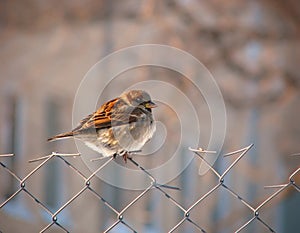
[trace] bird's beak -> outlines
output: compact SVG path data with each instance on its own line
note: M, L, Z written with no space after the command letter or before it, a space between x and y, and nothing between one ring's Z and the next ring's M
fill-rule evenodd
M147 108L151 108L149 109L154 108L158 106L154 103L155 102L150 101L146 103L145 106Z

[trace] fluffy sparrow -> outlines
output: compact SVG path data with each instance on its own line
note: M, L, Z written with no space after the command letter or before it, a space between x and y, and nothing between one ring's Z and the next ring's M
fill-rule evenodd
M77 127L70 132L59 134L48 139L48 141L52 141L65 138L74 137L84 142L87 146L103 155L104 157L122 155L125 162L127 161L128 153L133 151L137 151L141 149L147 141L151 139L156 129L155 122L152 113L152 108L156 107L157 105L151 101L150 95L146 92L141 90L131 90L122 94L121 96L109 101L101 106L97 111L91 114L82 120Z

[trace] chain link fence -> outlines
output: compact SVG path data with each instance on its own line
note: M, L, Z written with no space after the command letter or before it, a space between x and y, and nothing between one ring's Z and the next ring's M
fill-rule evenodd
M170 190L174 189L180 192L180 188L157 183L156 178L151 174L131 156L128 161L141 170L148 179L148 186L136 197L123 208L118 210L98 192L91 186L91 179L101 170L114 160L114 158L109 158L96 170L88 176L84 175L80 170L70 162L68 158L78 157L81 154L63 154L54 152L50 155L28 161L32 163L40 163L24 177L19 176L2 161L5 158L14 156L11 154L6 154L0 155L0 161L1 169L10 174L18 184L17 190L10 196L0 204L0 211L17 196L21 193L25 193L42 209L53 219L39 231L46 232L52 229L55 225L65 232L70 232L71 230L61 222L58 216L61 212L69 206L85 192L89 192L93 195L115 214L115 221L103 232L111 232L117 225L121 224L130 231L137 232L137 230L126 221L124 217L130 208L151 190L156 189L164 195L166 200L170 202L180 210L181 216L179 220L168 232L174 232L182 225L186 222L193 225L199 232L207 232L202 225L191 217L190 212L198 205L205 202L207 198L218 190L223 189L227 192L234 198L244 205L253 215L248 219L243 219L244 224L234 231L240 232L246 229L252 222L257 221L265 227L266 231L275 232L276 230L265 221L261 216L261 212L265 211L266 208L262 209L284 190L292 188L300 193L300 185L295 182L295 177L300 174L300 167L290 174L286 183L278 185L267 186L264 188L274 189L275 191L260 203L256 206L248 202L245 198L240 195L232 188L227 186L225 182L227 176L233 167L238 165L238 163L245 155L249 151L253 145L251 145L242 149L225 154L224 157L237 155L235 159L227 168L223 173L218 172L206 159L205 155L216 152L189 148L196 156L208 166L210 170L216 177L218 181L211 189L197 199L192 205L185 207L174 197L170 194ZM44 203L27 187L26 182L32 175L36 173L54 158L57 158L61 163L65 163L68 167L78 174L82 181L80 190L54 212Z

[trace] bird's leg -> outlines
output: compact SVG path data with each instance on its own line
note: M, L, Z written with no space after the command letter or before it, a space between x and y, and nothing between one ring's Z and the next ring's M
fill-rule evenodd
M127 158L129 157L129 153L127 151L125 152L124 152L122 156L125 162L126 164L127 162Z
M131 152L127 151L123 154L123 158L125 162L126 163L127 163L127 159L131 159L132 158L131 154L133 154L137 152L140 152L142 150L139 150L135 151L129 151Z
M114 159L118 156L122 156L126 164L127 162L127 158L129 157L129 153L127 151L123 150L122 151L114 153L113 155Z
M116 153L112 156L114 156L114 158L118 155L122 156L124 160L125 163L127 163L127 159L132 157L129 155L136 152L140 152L140 150L138 151L134 151L130 152L126 151L121 151L120 153Z

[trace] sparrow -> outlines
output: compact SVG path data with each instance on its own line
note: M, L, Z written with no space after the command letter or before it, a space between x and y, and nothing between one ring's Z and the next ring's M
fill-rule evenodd
M142 90L131 90L126 92L125 92L118 97L109 101L101 106L98 110L81 120L78 126L71 131L54 136L48 139L48 141L53 141L72 137L81 140L90 148L100 153L103 157L107 157L121 155L126 163L130 152L139 151L152 137L156 129L155 122L152 113L152 108L158 107L151 99L150 95L146 92Z

